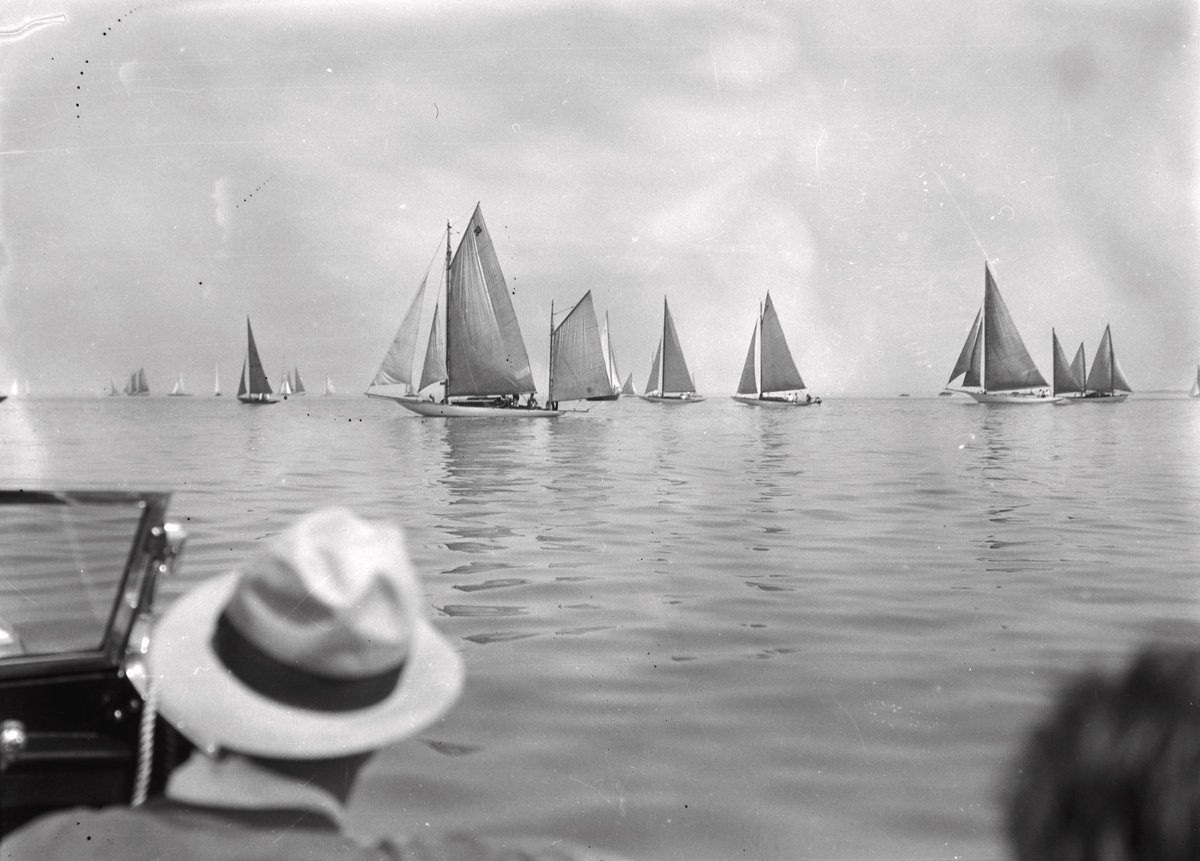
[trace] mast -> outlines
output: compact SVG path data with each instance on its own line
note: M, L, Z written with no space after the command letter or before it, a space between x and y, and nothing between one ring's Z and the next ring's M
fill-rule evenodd
M450 332L451 308L450 288L452 256L451 243L451 223L447 219L446 228L446 245L445 268L446 300L447 308L445 330L445 352L446 378L443 391L443 402L448 402L451 388L450 373L450 363L449 358L451 349Z

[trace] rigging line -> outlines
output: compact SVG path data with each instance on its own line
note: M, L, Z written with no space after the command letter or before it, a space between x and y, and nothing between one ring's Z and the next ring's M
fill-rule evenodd
M986 259L990 259L982 243L966 216L963 210L938 171L929 168L951 201L974 240Z

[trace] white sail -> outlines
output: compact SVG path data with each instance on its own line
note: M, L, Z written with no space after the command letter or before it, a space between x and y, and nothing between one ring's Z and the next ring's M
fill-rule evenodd
M527 353L505 280L481 211L477 205L451 262L447 287L447 396L471 396L532 393L536 391Z
M591 291L587 291L551 334L548 397L551 404L564 400L577 400L611 393L611 385L605 365L605 359L597 321L594 312Z
M214 366L214 396L221 396L221 391L219 377L219 368L216 366Z
M1125 377L1113 350L1110 327L1106 326L1091 369L1088 374L1085 388L1089 392L1093 392L1103 395L1112 395L1119 392L1131 393L1132 388Z
M601 343L605 368L609 381L611 393L621 393L621 380L611 342L608 314L606 311L601 336Z
M323 395L331 395L336 394L334 387L330 378L327 374L325 378L324 390Z
M1194 398L1196 397L1200 397L1200 364L1197 367L1196 377L1189 392L1189 396Z

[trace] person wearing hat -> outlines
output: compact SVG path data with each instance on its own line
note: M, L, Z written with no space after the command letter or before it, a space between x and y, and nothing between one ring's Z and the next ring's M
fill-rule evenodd
M11 834L0 848L2 861L62 859L336 859L577 858L567 849L494 848L467 835L447 836L435 842L382 840L366 846L341 831L345 806L360 769L380 747L411 736L439 719L459 697L465 675L461 657L420 612L422 595L399 529L365 521L343 508L331 508L309 514L275 538L241 570L206 581L179 599L156 624L147 661L157 692L159 710L198 750L169 777L164 795L136 808L76 809L43 816Z

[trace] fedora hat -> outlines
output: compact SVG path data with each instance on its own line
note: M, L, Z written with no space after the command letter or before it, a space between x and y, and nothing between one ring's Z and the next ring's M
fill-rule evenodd
M239 570L207 580L177 600L155 625L147 658L148 668L157 685L159 712L199 748L210 753L220 750L291 759L325 758L363 752L408 737L437 720L458 699L464 674L461 657L424 617L419 583L398 527L364 521L342 507L312 512L275 537Z

